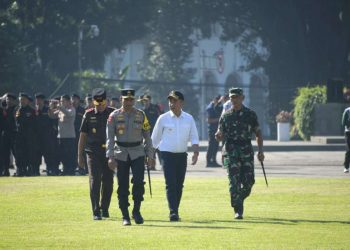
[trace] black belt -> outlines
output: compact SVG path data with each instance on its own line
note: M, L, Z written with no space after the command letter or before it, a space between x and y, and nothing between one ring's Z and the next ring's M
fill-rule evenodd
M136 142L122 142L116 141L116 143L118 146L127 147L134 147L138 146L142 144L142 141Z
M243 145L247 145L251 144L251 140L237 140L227 139L226 144L230 144Z

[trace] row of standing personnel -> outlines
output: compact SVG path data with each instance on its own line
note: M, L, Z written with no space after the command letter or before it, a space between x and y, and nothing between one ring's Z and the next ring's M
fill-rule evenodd
M113 188L113 172L117 171L118 186L117 190L119 205L123 218L123 226L131 225L129 213L129 172L132 171L132 195L134 203L132 213L136 225L144 222L140 210L145 190L144 185L145 155L147 159L147 165L154 166L155 162L155 149L159 149L163 166L170 221L180 221L179 209L187 166L187 141L191 142L193 148L192 165L197 163L199 151L199 141L198 134L193 117L182 110L184 99L183 93L172 90L168 96L169 111L159 117L156 122L151 137L150 133L151 127L146 115L143 111L134 108L135 91L131 89L122 90L122 108L113 111L106 106L105 98L106 92L102 89L96 89L93 96L95 108L87 111L84 116L82 123L78 151L79 166L83 166L84 148L88 154L88 162L90 181L90 195L94 220L100 220L104 217L109 217L108 211ZM264 161L263 142L256 113L242 104L244 99L243 90L238 88L231 88L229 95L233 107L222 115L219 122L219 126L215 136L217 140L224 140L223 162L229 176L230 186L231 205L234 209L236 219L243 219L243 203L250 193L254 182L254 154L251 142L251 134L255 133L259 149L258 157L259 161Z
M42 162L42 157L44 157L47 175L75 175L75 171L77 166L76 151L79 135L79 130L84 112L93 107L92 96L88 95L85 99L85 109L81 105L80 95L74 94L70 97L66 94L51 100L46 100L45 95L41 93L35 94L35 100L26 93L20 93L18 98L12 93L6 93L0 100L0 176L10 176L10 168L16 165L17 169L14 176L36 176L40 175L39 168ZM144 109L147 113L153 126L156 120L161 112L158 106L150 103L151 98L148 94L139 99L144 105ZM120 97L112 97L108 102L111 107L120 108ZM79 174L85 174L87 169L79 170ZM63 165L63 172L58 168L61 161ZM16 164L11 163L14 155Z
M14 94L8 93L5 96L5 101L2 106L1 115L1 143L2 152L0 156L1 176L9 176L9 161L11 153L14 156L17 170L14 176L36 176L40 175L39 168L42 162L43 156L47 167L46 171L48 175L57 175L61 174L59 167L61 161L63 165L63 175L74 175L77 166L76 159L76 147L77 143L76 134L78 134L81 121L85 109L79 105L80 97L77 95L70 96L64 95L47 103L43 94L38 92L35 96L35 105L33 105L33 101L29 95L25 93L19 93L19 103L17 106L17 99Z

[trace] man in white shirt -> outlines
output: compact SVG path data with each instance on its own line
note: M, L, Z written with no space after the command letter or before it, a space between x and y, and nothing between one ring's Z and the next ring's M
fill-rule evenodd
M170 213L169 217L170 221L179 221L179 215L178 211L181 199L183 187L187 166L187 144L189 140L191 142L193 150L192 165L195 165L198 159L199 151L199 141L198 132L193 117L182 110L184 101L184 97L182 93L178 91L171 91L168 97L170 111L167 112L159 117L154 127L152 135L153 148L159 148L163 162L163 167L166 184L166 192Z

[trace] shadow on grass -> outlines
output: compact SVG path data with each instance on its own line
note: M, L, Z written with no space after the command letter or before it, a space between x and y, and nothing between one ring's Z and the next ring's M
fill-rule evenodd
M169 224L165 225L147 224L146 220L144 225L143 223L143 226L150 227L169 228L180 228L199 229L213 229L217 230L218 229L223 230L221 229L236 230L240 230L244 228L241 228L233 226L212 226L204 225L203 223L203 226L189 225L185 225L182 223L194 223L189 221L183 222L166 222Z
M346 225L350 224L350 221L322 220L315 220L293 219L269 218L251 217L247 217L242 220L236 220L232 218L232 220L202 220L198 221L194 220L188 220L177 222L171 222L168 220L145 220L145 224L143 226L151 227L170 228L182 228L205 229L245 229L240 227L235 227L239 224L236 223L243 224L265 224L286 225L290 226L291 225L297 225L303 223L331 224L342 224ZM232 225L228 226L223 226L221 225L215 226L212 224L218 224L221 223L228 223ZM115 221L121 221L120 218L113 217L106 220ZM153 223L162 223L160 224L151 224ZM193 224L195 225L188 225Z
M145 223L141 226L148 227L171 228L182 228L203 229L242 229L244 228L235 227L234 225L230 226L226 226L204 225L189 225L189 223L197 223L193 221L187 221L171 222L168 220L149 220L145 219ZM113 217L106 220L113 221L118 221L122 222L121 219L115 217L113 218ZM131 222L133 225L135 224L132 219ZM161 223L159 224L152 224L154 223Z
M231 223L234 221L235 223L254 224L269 224L288 225L296 225L302 223L309 223L328 224L332 223L339 224L350 224L350 222L348 221L325 220L313 220L293 219L269 218L249 217L246 218L242 220L217 220L197 221L193 221L193 223L205 224L222 223Z

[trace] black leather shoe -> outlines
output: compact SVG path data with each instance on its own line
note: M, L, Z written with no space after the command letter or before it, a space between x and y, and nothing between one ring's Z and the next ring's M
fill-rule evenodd
M177 213L171 213L169 217L169 218L171 222L175 222L179 221L179 217Z
M236 213L235 212L235 217L233 218L238 219L243 219L243 218L242 214Z
M122 225L125 226L130 226L131 224L130 218L123 218L123 222Z
M109 214L108 210L102 210L102 214L101 212L103 218L109 218L110 217Z
M93 220L102 220L102 217L99 215L94 215L93 218Z
M242 203L238 204L238 205L234 207L235 217L233 218L238 219L243 219L243 212L244 210L243 203Z
M134 212L133 211L132 216L136 224L143 224L144 222L144 220L140 212L138 211L139 212Z

